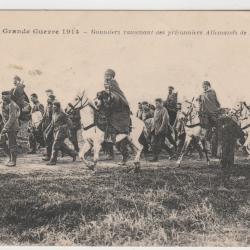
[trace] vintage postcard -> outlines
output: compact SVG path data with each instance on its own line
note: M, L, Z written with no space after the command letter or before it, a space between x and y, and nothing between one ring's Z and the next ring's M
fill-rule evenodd
M0 109L0 245L86 246L250 246L250 118L250 11L38 11L2 11L0 13L0 52L1 58L0 75L1 104Z

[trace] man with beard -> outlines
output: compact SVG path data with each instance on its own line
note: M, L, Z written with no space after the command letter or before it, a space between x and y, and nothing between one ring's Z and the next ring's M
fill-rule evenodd
M5 92L2 92L2 99L3 101L1 109L2 117L4 125L2 130L1 133L1 137L7 135L8 139L8 144L9 160L7 164L5 165L11 167L16 166L17 152L17 133L19 129L19 124L18 119L20 115L20 109L16 103L11 99L11 92L7 91L3 91Z
M59 150L68 155L72 157L74 162L76 159L77 153L69 148L65 143L65 140L68 136L69 129L72 125L71 122L66 114L61 110L61 106L60 102L54 101L52 106L53 110L52 119L51 123L50 128L53 134L53 139L52 152L50 160L47 164L48 165L56 165Z
M28 153L29 154L35 154L36 152L37 145L37 141L41 144L43 144L44 139L43 141L41 130L41 125L40 123L38 127L31 125L30 130L29 139L29 143L30 149ZM31 112L33 114L36 112L40 112L41 116L43 116L45 111L44 110L44 106L39 102L37 94L33 93L31 96L31 101L33 104Z

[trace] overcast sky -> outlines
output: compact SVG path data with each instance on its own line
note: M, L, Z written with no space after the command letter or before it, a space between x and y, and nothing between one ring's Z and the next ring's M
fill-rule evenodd
M147 100L151 101L158 97L167 98L168 85L173 85L179 93L180 100L198 95L202 92L201 83L205 80L209 80L216 91L222 106L232 106L237 100L244 100L250 103L250 89L249 85L250 73L249 69L250 59L250 32L249 28L250 18L250 12L101 12L30 12L0 12L1 25L0 42L1 59L0 70L0 90L10 89L12 85L12 77L17 74L25 81L27 94L37 93L42 101L45 101L45 90L49 88L53 89L58 97L64 104L72 100L77 92L85 89L90 97L103 88L103 72L108 68L114 69L117 74L117 80L132 106L136 106L137 101ZM201 31L212 30L223 31L227 30L248 31L246 36L209 36L125 35L90 35L92 29L98 30L143 31L157 30L176 31ZM73 28L80 30L81 35L14 35L1 33L4 28L11 29L52 29Z

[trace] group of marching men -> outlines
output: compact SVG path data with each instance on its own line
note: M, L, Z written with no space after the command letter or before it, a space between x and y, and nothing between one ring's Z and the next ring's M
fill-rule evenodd
M48 161L48 165L55 165L57 161L58 153L60 151L70 156L75 160L79 150L77 139L77 131L81 126L81 119L79 110L71 110L69 105L69 109L64 112L59 101L57 101L53 91L49 89L46 91L47 97L47 106L45 107L40 103L36 93L31 94L30 101L24 90L25 86L20 77L16 76L14 78L14 88L9 91L2 91L2 100L0 114L0 146L9 157L9 158L5 165L11 167L16 166L17 154L17 136L21 124L29 122L28 134L29 134L29 149L28 154L35 154L37 149L37 144L41 147L46 147L46 152L43 158L44 161ZM31 118L33 113L40 114L41 118L38 125L32 127ZM74 151L64 142L66 138L69 138L74 147Z
M60 103L56 98L52 90L47 90L47 104L45 108L39 101L37 94L33 93L30 97L30 102L24 90L25 86L21 78L15 75L14 80L14 88L9 91L2 91L2 98L0 124L0 146L9 157L9 159L6 165L11 167L16 165L17 153L17 135L19 128L20 122L30 120L33 113L40 113L41 118L38 126L30 126L29 131L29 154L35 154L37 149L37 144L47 149L42 160L48 161L47 165L54 165L56 164L59 151L72 157L73 161L75 161L79 151L77 136L77 132L81 127L81 120L80 111L74 108L71 103L68 104L67 109L63 110ZM182 104L178 102L178 94L174 91L174 87L170 86L168 96L165 101L160 98L156 98L154 106L145 101L139 103L136 116L145 122L146 127L148 131L148 135L143 144L145 153L152 151L153 155L152 162L158 161L159 155L162 149L166 150L171 158L180 153L185 139L185 124L182 118L183 116ZM203 93L199 96L200 108L200 125L206 129L208 133L207 136L211 142L211 152L212 156L217 157L218 135L216 127L217 127L219 114L221 108L214 89L213 90L209 81L202 82ZM122 104L122 110L117 117L114 108L114 121L118 121L125 120L122 127L114 125L111 129L112 133L126 133L130 128L130 116L131 112L126 98L115 79L115 74L114 70L109 69L105 72L104 79L104 87L106 91L110 92L119 97ZM236 140L237 136L231 137L231 141L227 141L224 145L233 145ZM196 148L201 156L202 152L194 138L192 145ZM70 141L75 149L72 149L64 142L67 137ZM226 153L232 153L233 147ZM112 156L113 158L113 149L111 151Z
M165 101L159 98L155 99L155 105L149 104L147 101L139 102L138 105L137 117L144 121L151 137L150 142L154 156L152 161L158 161L158 157L161 150L163 148L168 152L171 159L175 154L179 155L182 149L185 139L185 123L183 114L185 114L182 108L182 103L178 103L178 93L174 91L173 85L168 87L169 92L166 100ZM201 126L211 132L213 127L215 129L220 108L220 104L217 98L216 93L211 87L210 82L204 81L202 85L204 92L199 96L200 108L202 116L201 119ZM211 139L214 137L211 144L212 157L217 157L217 136L215 132L207 135ZM192 145L199 153L200 157L202 157L202 150L194 138Z

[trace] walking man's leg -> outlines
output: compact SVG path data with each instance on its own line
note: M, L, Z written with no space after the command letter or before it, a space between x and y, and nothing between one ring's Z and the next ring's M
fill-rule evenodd
M8 139L9 155L9 162L5 165L11 167L16 166L17 152L17 132L15 131L9 131L8 134Z
M31 131L28 138L29 146L30 150L29 148L28 154L35 154L36 152L36 145L37 147L36 143L36 140L35 135L33 130L31 130Z

